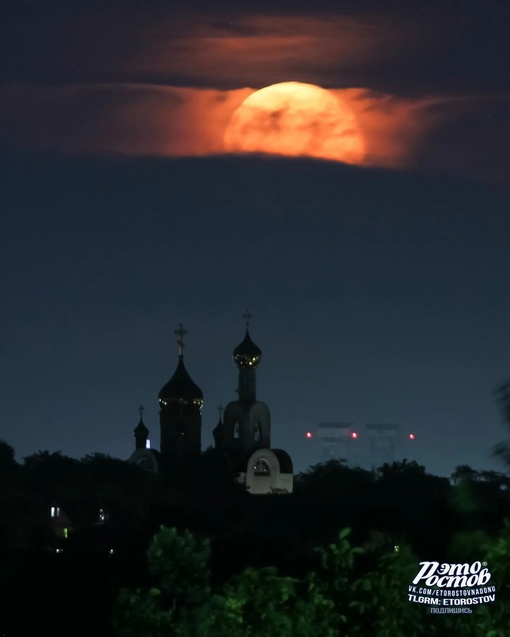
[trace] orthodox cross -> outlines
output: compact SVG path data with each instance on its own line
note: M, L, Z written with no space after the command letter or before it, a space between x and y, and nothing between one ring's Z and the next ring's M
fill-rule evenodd
M178 329L173 332L179 337L177 342L179 346L179 356L183 355L184 342L183 338L187 333L187 332L183 327L182 323L180 323Z
M250 321L252 318L252 316L248 309L243 315L243 318L245 319L247 330L249 327Z
M138 408L140 414L140 418L142 421L143 415L144 407L141 403Z

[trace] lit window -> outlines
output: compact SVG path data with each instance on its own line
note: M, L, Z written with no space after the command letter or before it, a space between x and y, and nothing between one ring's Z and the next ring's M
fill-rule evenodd
M147 439L146 442L146 449L150 449L151 448L151 444L149 439Z
M55 551L58 554L63 552L64 551L60 548L56 548Z
M63 528L63 534L64 538L68 539L68 528Z
M269 476L270 474L270 469L269 465L266 460L265 460L261 458L260 459L259 458L254 466L254 475L261 476Z
M52 506L50 510L50 514L52 518L61 516L60 515L60 507L56 507Z
M99 519L102 523L103 522L106 520L106 514L103 509L100 509L99 512Z
M108 553L110 554L108 555L112 555L114 554L114 550L112 547L111 549L109 549Z

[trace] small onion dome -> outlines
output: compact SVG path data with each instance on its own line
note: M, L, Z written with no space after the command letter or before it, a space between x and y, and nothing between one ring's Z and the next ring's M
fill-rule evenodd
M134 430L135 437L143 438L143 437L147 438L149 434L149 430L148 429L143 422L142 418L140 418L140 420L138 424Z
M217 424L213 430L213 434L214 440L218 443L222 441L224 436L223 425L221 418L220 418Z
M173 401L196 402L202 404L203 394L201 390L193 381L186 370L183 360L183 356L180 354L178 365L176 370L172 377L160 391L158 396L160 404L164 407L168 401Z
M262 352L258 346L254 344L250 337L248 329L247 328L245 337L241 344L234 349L233 356L238 367L255 367L259 363Z

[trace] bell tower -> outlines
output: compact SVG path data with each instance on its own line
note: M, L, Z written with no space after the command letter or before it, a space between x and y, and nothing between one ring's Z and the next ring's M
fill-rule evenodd
M270 448L270 438L271 428L269 407L264 403L257 400L256 389L256 372L262 353L258 346L252 341L249 331L249 325L251 316L248 311L243 317L246 323L246 330L244 340L233 350L233 357L238 369L238 400L229 403L223 412L223 416L215 430L215 437L216 447L223 450L233 459L235 464L239 462L257 449Z
M161 435L160 450L162 463L164 468L178 470L183 468L187 461L201 453L201 438L203 395L201 390L191 378L185 366L183 353L184 345L184 337L187 333L181 323L175 333L178 338L178 362L176 370L171 378L160 391L158 397L160 409L160 423Z

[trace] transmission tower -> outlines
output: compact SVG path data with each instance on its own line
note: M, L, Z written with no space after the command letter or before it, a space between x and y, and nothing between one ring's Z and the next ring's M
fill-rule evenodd
M317 426L317 435L320 443L321 453L322 462L332 459L345 459L348 465L352 461L353 455L353 446L356 442L358 435L353 428L352 423L341 423L336 422L332 423L322 423Z
M366 432L370 448L370 458L372 469L376 469L386 463L391 464L400 458L400 449L401 427L397 424L366 424Z

